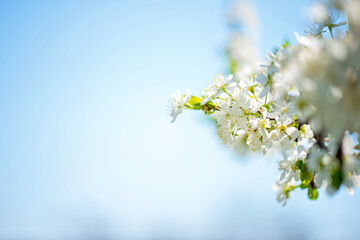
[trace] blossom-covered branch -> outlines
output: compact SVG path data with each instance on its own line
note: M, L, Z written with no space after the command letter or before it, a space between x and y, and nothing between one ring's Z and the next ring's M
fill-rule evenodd
M311 12L315 22L303 37L296 34L299 43L291 46L287 41L278 49L267 54L267 59L261 64L257 64L257 55L255 46L251 44L257 42L247 38L255 36L244 34L244 27L238 28L234 27L230 40L228 51L232 74L225 76L216 76L198 96L191 96L189 91L184 94L173 95L170 101L170 114L174 120L185 109L200 110L213 117L217 126L217 132L224 144L241 153L246 149L264 154L275 148L282 154L282 159L278 160L280 175L274 187L278 192L277 200L285 205L292 191L299 188L306 189L310 199L318 199L318 188L323 187L330 195L344 185L350 194L354 193L353 188L360 185L360 165L358 140L360 109L360 20L360 0L333 0L322 4L318 3L313 6ZM337 20L346 14L351 15L351 29L341 31L346 35L334 34L335 28L346 28L347 22ZM236 21L249 22L240 17L234 17L239 11L238 4L235 13L229 12L230 24L237 26ZM240 7L250 8L245 12L252 11L249 5L240 3ZM331 37L325 37L327 31Z

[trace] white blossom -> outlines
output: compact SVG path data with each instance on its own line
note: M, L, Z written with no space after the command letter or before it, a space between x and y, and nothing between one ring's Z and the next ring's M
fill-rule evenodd
M170 102L169 106L170 115L172 118L171 122L174 122L179 114L182 113L183 110L186 104L190 99L191 98L190 89L188 89L185 94L181 94L177 89L176 94L173 94L169 102Z

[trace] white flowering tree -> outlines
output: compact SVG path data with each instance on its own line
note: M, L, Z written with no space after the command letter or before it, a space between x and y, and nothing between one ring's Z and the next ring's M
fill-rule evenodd
M314 200L318 198L318 188L324 188L330 194L336 192L343 185L351 195L355 192L353 188L360 185L360 166L358 136L360 127L360 0L332 0L314 4L310 11L314 21L304 36L296 35L298 42L295 46L286 42L278 49L267 54L267 59L260 65L256 47L256 32L257 24L255 14L249 5L243 2L237 2L228 13L228 20L233 29L227 49L231 74L226 76L216 76L198 96L191 95L189 90L184 94L179 92L170 98L170 113L173 122L184 109L199 110L212 117L216 123L218 135L227 146L241 153L249 149L264 155L275 150L281 153L282 159L278 159L280 175L273 187L278 191L277 200L285 205L292 191L296 189L306 189L309 198Z

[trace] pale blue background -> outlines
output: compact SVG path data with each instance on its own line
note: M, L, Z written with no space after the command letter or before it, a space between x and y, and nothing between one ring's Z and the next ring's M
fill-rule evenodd
M174 124L170 124L166 112L167 99L176 89L185 90L190 87L196 94L214 75L228 71L223 53L228 33L223 13L226 3L221 0L177 1L14 1L0 1L0 239L352 239L359 237L359 192L352 198L343 191L331 197L320 191L320 199L315 202L308 200L305 192L297 191L286 208L282 208L275 200L276 194L271 188L277 174L276 159L265 161L256 156L251 158L237 156L222 146L216 135L214 127L199 112L185 112ZM258 10L262 27L261 48L263 53L279 45L286 37L294 42L293 31L303 33L307 20L303 11L310 1L258 0L253 2Z

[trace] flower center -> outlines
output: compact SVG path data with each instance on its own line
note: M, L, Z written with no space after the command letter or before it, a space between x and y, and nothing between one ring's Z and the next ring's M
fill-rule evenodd
M282 125L279 127L280 134L281 133L285 133L286 131L286 126Z

